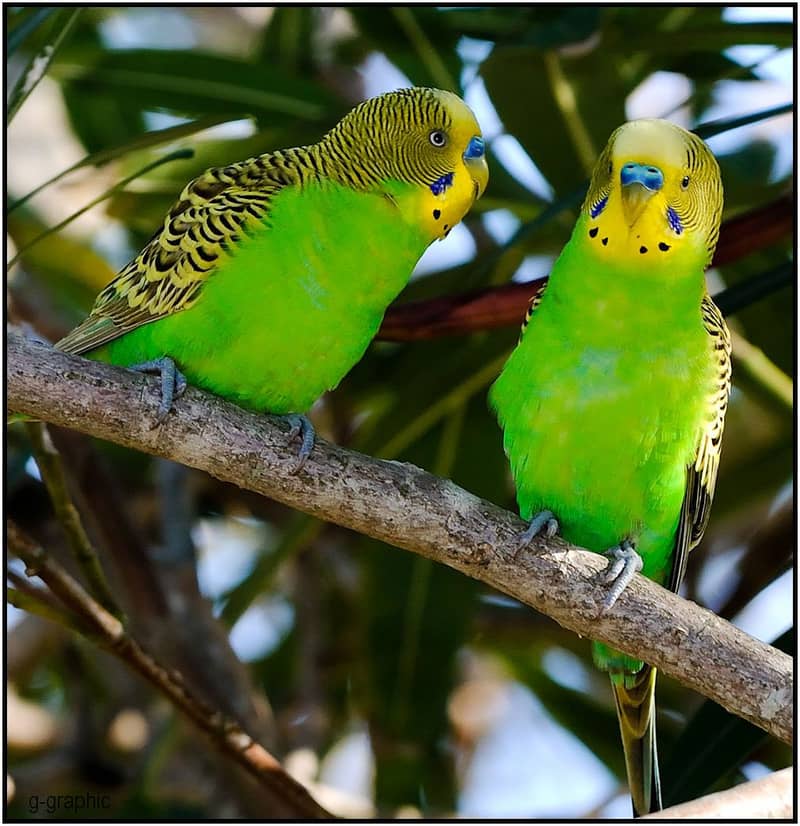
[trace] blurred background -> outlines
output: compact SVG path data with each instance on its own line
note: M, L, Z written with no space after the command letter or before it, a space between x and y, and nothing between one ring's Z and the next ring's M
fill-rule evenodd
M614 128L630 117L665 117L707 135L723 169L726 219L745 220L722 264L707 273L712 294L732 285L755 285L734 317L734 381L715 505L705 540L691 557L684 593L762 639L793 651L794 249L793 7L531 7L182 7L94 8L6 7L8 126L7 182L8 316L54 341L85 316L97 292L147 241L186 182L205 168L316 140L360 99L413 83L452 89L471 104L488 138L490 189L460 227L428 249L400 303L543 277L571 231L592 163ZM73 493L133 632L163 665L180 670L200 697L245 724L336 814L358 817L627 817L630 812L608 678L592 669L589 644L544 616L455 572L170 463L52 428ZM53 623L7 607L8 814L17 817L69 816L63 807L32 812L31 796L99 793L109 804L76 815L126 818L270 816L270 804L159 695L101 650ZM503 328L409 343L376 342L339 388L319 401L311 414L320 435L372 455L413 462L513 510L512 483L485 393L517 339L517 321ZM791 764L791 750L668 678L660 677L658 719L666 802L682 801ZM23 426L7 430L7 513L56 557L72 567ZM10 558L10 577L17 584L25 566Z

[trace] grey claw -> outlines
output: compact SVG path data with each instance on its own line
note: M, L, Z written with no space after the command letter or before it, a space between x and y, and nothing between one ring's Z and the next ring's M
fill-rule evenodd
M290 441L300 438L301 444L296 463L290 469L290 474L295 474L302 469L311 453L315 442L315 433L314 428L310 421L306 416L297 414L290 414L286 418L290 425L289 436Z
M130 365L128 369L138 372L156 374L161 377L161 397L152 429L162 424L166 419L173 406L174 401L186 391L187 381L185 377L177 368L174 361L169 357L165 357L134 365Z
M613 583L603 602L601 615L610 610L633 578L635 574L641 571L643 567L643 559L636 550L634 543L629 540L624 540L618 545L608 550L605 554L609 560L608 565L602 575L606 583Z
M176 370L174 394L174 399L178 399L183 396L188 386L188 382L184 375L179 371Z
M548 510L542 510L532 518L526 531L520 536L518 544L518 551L527 547L535 537L544 531L544 535L548 538L554 537L558 532L559 528L559 524L552 511Z

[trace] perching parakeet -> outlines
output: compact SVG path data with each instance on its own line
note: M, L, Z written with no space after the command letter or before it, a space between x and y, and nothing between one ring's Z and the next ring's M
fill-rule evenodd
M436 89L410 88L382 95L359 104L316 144L272 153L209 171L189 183L148 245L99 295L89 317L55 346L62 351L161 374L163 392L158 421L167 415L174 399L189 382L255 411L302 415L323 392L334 387L359 360L379 327L386 308L406 284L417 261L432 241L445 237L483 193L489 176L481 131L473 113L457 95ZM294 435L303 432L300 464L313 447L313 431L304 416L292 415Z
M706 527L717 474L721 439L730 386L730 340L724 320L706 291L704 275L718 238L723 199L719 166L702 139L664 120L648 119L626 123L614 132L598 161L573 234L552 269L547 285L532 300L520 340L491 391L490 399L504 430L504 448L511 464L521 516L532 521L522 545L543 529L551 536L558 530L571 543L609 555L607 608L612 605L637 570L673 591L681 584L689 551L698 544ZM599 643L593 643L595 662L611 674L635 815L661 808L654 720L655 672L650 666Z

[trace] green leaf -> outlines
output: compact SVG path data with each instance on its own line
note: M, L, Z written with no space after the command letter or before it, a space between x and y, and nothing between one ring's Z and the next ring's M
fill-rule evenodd
M54 66L54 76L86 95L124 95L127 105L137 107L140 111L164 109L193 116L199 114L238 114L245 110L261 120L277 116L324 122L339 112L341 107L336 98L317 84L294 77L274 66L265 71L246 61L193 51L177 51L133 49L113 52L96 51L65 54Z
M585 41L598 29L604 10L597 6L546 6L529 7L514 5L500 9L474 8L443 9L443 17L453 30L475 38L483 39L501 44L512 42L536 47L540 49L556 48Z
M418 801L420 787L429 801L444 810L453 806L453 792L447 757L440 745L447 730L446 702L457 676L457 653L462 644L475 602L476 584L449 569L374 541L361 542L362 572L365 582L362 602L366 635L366 705L377 763L376 791L379 799L392 806Z
M10 57L21 45L26 40L28 36L43 24L57 9L53 7L42 7L27 10L30 12L14 29L9 30L6 40L7 57Z
M99 167L119 157L154 146L160 145L204 130L219 124L233 120L228 116L216 115L158 130L147 132L121 144L91 154L46 181L24 196L8 206L9 213L21 206L40 192L74 171L89 166ZM232 118L237 121L242 118Z
M27 242L7 264L7 270L34 246L52 234L62 229L90 209L108 198L116 191L122 188L133 180L144 175L151 170L160 165L192 156L192 149L181 149L170 153L157 159L123 179L59 223Z
M794 106L791 102L746 115L722 119L704 123L696 127L694 131L703 138L707 139L716 135L757 122L793 112Z
M21 256L26 272L35 276L40 291L43 284L46 288L47 296L59 309L59 314L69 322L76 323L90 306L94 297L114 276L114 271L102 257L92 250L88 243L60 233L52 233L43 237L48 228L33 212L24 208L7 217L7 230L17 249L25 248L35 237L42 237L40 242L29 247ZM47 303L40 294L28 287L26 278L17 280L12 272L10 288L15 291L24 288L26 300L42 313Z
M59 50L62 46L82 11L80 8L74 9L69 8L61 10L53 20L51 31L54 36L30 60L25 70L15 85L10 95L6 118L7 125L10 124L19 109L47 72Z
M422 6L378 7L366 5L357 5L350 8L350 13L357 24L361 35L343 47L343 55L357 48L363 56L370 51L380 51L416 85L440 87L459 93L461 61L454 49L461 35L446 25L442 16L435 8Z
M224 597L225 604L221 614L223 621L232 627L254 600L267 591L279 567L291 557L296 555L316 539L324 526L320 521L301 513L295 513L278 544L267 553L263 553L250 573Z
M564 58L529 47L509 47L495 49L481 66L480 72L499 115L507 130L517 138L560 197L572 191L588 176L591 166L613 130L625 120L624 100L634 86L623 81L616 71L609 71L609 56L600 48L572 58ZM530 98L532 90L536 90L536 118L531 117L529 108L519 102ZM587 138L588 147L576 143L576 127ZM609 80L598 87L596 77L610 74ZM554 76L552 68L557 65L562 73Z
M794 266L792 261L771 269L753 278L730 287L714 296L714 300L722 313L726 316L734 315L741 310L777 290L792 283L794 275Z
M632 51L643 51L658 55L671 53L690 52L719 51L738 45L771 45L781 48L792 48L794 41L794 26L790 23L722 23L715 26L686 27L673 32L660 32L655 38L648 32L629 32L626 36L626 46Z
M314 49L315 17L319 14L319 10L310 6L276 6L266 27L258 51L258 60L265 65L277 65L285 72L294 76L312 76L315 53Z

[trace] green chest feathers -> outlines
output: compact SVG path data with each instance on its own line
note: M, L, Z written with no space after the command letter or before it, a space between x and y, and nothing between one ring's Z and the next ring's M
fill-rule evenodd
M394 203L380 194L366 194L328 183L283 191L274 198L265 226L241 240L210 277L196 302L189 309L135 330L108 346L112 362L125 364L170 354L191 383L254 409L278 413L304 411L325 391L335 386L360 358L379 327L386 308L405 285L415 264L429 243L418 228L405 221Z
M700 431L708 415L707 399L713 380L710 344L701 322L699 302L692 312L660 302L626 304L614 290L621 273L593 272L590 277L577 269L573 271L583 284L564 284L562 269L557 268L520 344L509 359L490 396L504 430L504 444L514 475L521 515L526 519L545 507L557 513L565 539L599 552L627 537L638 542L648 576L659 580L666 569L685 489L686 465L694 462Z

